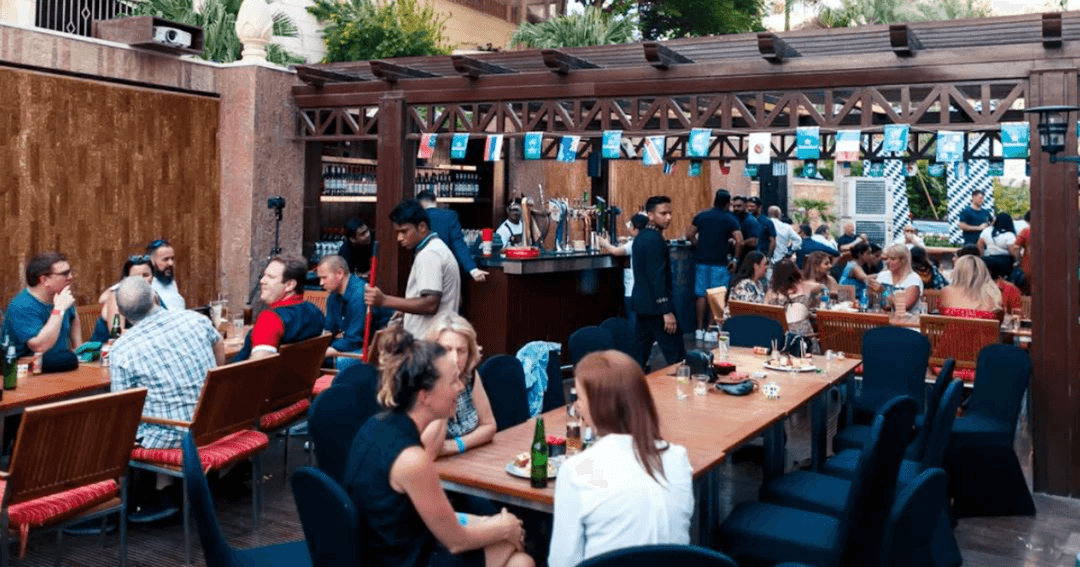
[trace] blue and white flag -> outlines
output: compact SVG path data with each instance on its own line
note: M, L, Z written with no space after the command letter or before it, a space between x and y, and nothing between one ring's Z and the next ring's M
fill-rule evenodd
M1001 123L1001 136L1002 154L1005 159L1026 159L1029 155L1030 128L1028 122L1011 122L1007 123Z
M485 146L485 160L493 162L501 160L504 135L500 134L487 135Z
M759 165L746 164L744 168L744 176L752 178L758 176L758 171Z
M797 141L796 152L798 159L807 160L817 160L820 156L820 128L816 126L812 127L801 127L797 128L796 137Z
M431 158L437 143L438 134L431 133L431 134L422 134L418 150L417 158L427 159Z
M542 142L543 132L526 132L524 139L524 159L529 160L536 160L541 159L542 149Z
M939 131L937 135L936 150L936 161L939 163L955 163L963 160L963 152L964 136L963 132L947 131Z
M560 141L557 160L561 162L574 162L577 157L577 146L581 136L563 136Z
M666 141L665 136L646 136L644 142L643 155L642 160L644 165L649 166L662 164L666 148Z
M469 139L469 133L455 133L452 138L451 149L451 159L461 159L465 158Z
M928 172L929 176L934 177L943 177L945 172L945 164L941 163L934 163L928 165Z
M621 157L621 150L622 130L607 130L603 132L602 145L602 157L608 159L617 159Z
M901 153L907 150L909 135L909 125L897 125L886 125L884 131L884 139L882 148L883 152Z
M701 175L702 163L700 160L691 160L689 165L688 172L688 177L698 177Z
M813 179L817 177L817 168L816 161L811 160L804 163L801 174L803 178Z
M988 165L988 175L994 177L1000 177L1004 175L1004 160L989 160Z
M663 174L668 175L672 173L675 165L675 161L664 161Z
M869 177L877 177L879 178L884 176L884 162L869 162Z
M708 157L711 133L711 129L695 128L690 131L687 143L686 156L693 158L703 158Z
M836 162L856 162L859 158L861 147L861 130L838 130L836 134L835 150L835 154L834 158Z

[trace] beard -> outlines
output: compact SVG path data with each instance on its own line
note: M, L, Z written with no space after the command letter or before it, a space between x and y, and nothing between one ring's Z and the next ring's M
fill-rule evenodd
M154 278L163 284L168 285L172 283L174 279L174 272L173 268L167 268L163 271L158 269L152 262L151 267Z

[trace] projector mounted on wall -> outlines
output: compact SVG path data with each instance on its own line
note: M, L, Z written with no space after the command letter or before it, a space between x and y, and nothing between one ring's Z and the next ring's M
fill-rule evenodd
M187 48L191 48L192 37L191 33L180 29L164 26L153 26L153 42L161 44L176 47Z

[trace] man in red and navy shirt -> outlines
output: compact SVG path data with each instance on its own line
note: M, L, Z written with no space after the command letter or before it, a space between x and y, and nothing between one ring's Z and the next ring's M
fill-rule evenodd
M290 256L277 256L270 260L260 281L260 299L270 307L259 314L251 331L246 338L244 346L233 361L261 358L275 354L280 345L298 342L321 334L324 326L324 315L319 308L303 299L303 283L306 279L307 271L306 263L302 258Z

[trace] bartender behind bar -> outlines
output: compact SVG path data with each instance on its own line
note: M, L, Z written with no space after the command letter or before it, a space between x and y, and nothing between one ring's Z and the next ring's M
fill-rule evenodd
M507 213L507 218L500 225L496 231L496 233L500 238L504 247L509 246L522 246L524 242L523 236L525 223L522 217L522 207L520 197L511 202L506 209ZM538 225L530 218L529 223L532 229L531 234L542 239ZM534 215L538 213L535 211L530 211ZM535 242L530 242L529 245L535 244Z

